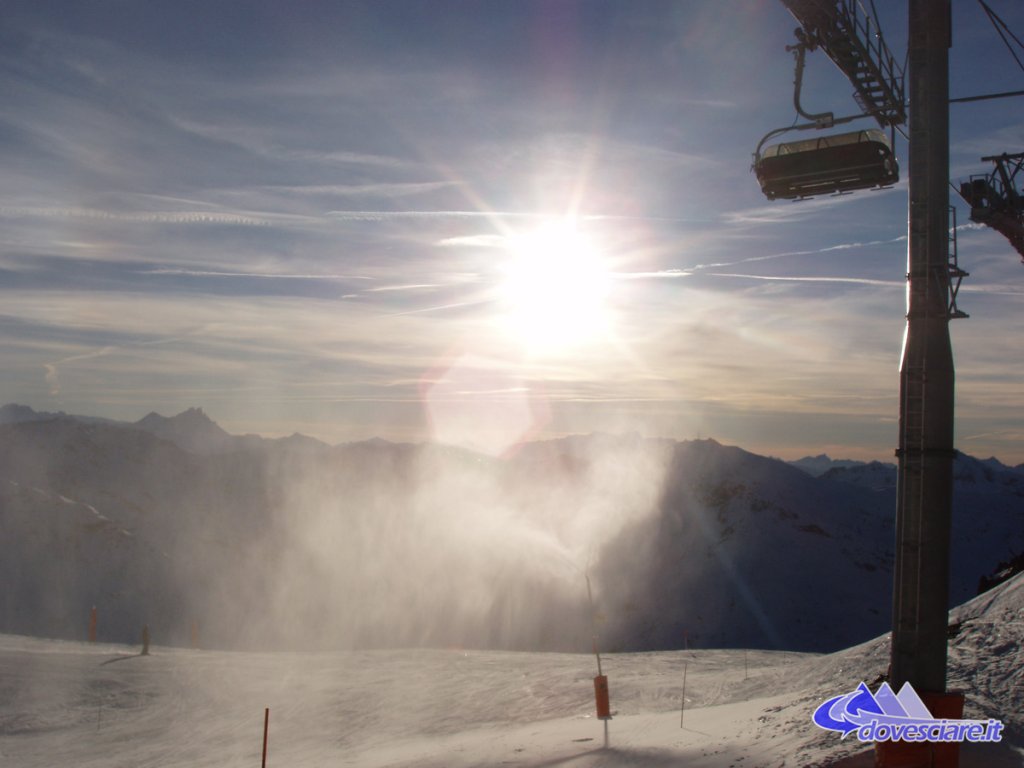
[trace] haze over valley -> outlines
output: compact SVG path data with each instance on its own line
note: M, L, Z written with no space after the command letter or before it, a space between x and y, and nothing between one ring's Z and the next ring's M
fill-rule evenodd
M684 442L598 434L526 443L503 459L436 444L397 444L379 440L331 446L298 435L277 440L227 434L197 408L170 418L152 414L136 423L120 423L5 406L0 417L0 579L19 587L4 592L0 631L73 639L84 637L91 606L98 606L100 639L135 643L143 623L164 644L189 645L194 621L204 647L272 649L394 648L412 646L587 651L596 632L604 649L637 651L690 646L832 651L885 632L890 616L895 467L818 458L793 465L708 439ZM951 605L974 595L980 579L1024 548L1024 470L961 455L957 461Z

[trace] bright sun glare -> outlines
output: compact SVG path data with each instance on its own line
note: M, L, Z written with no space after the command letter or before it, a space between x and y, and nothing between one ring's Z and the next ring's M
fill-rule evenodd
M534 351L559 350L597 340L607 334L610 316L607 302L611 280L606 258L591 237L579 231L572 219L549 223L531 232L508 237L508 258L504 265L500 296L512 334Z

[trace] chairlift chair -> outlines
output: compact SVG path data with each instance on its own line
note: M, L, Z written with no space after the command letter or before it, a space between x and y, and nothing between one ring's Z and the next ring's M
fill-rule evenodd
M755 152L754 170L762 190L768 199L802 199L824 194L839 194L861 189L889 187L899 180L899 168L891 143L882 130L868 129L770 145ZM773 130L761 143L777 133Z

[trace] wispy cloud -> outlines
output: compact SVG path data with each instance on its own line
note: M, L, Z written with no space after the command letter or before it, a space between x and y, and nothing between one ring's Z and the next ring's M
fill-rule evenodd
M711 274L715 276L727 276L746 277L754 279L759 276L748 274L716 273L707 273L708 270L725 268L802 256L817 255L856 249L890 245L906 241L906 235L890 239L836 244L813 249L785 251L733 260L699 263L683 268L668 268L659 270L635 272L613 272L613 277L624 280L637 279L654 279L663 278L674 279L692 276L699 273ZM802 279L797 277L788 278L775 276L762 279ZM837 281L841 278L820 278L824 281ZM889 284L889 281L880 281L880 284Z
M310 159L320 162L326 162L346 166L366 166L383 169L396 170L409 170L419 167L419 164L411 161L409 159L363 152L342 151L318 152L291 149L284 151L284 156L293 159Z
M729 109L727 110L737 109L739 105L736 101L716 99L683 98L678 103L694 106L706 107L718 109Z
M196 118L176 115L167 115L173 124L183 131L205 139L234 146L249 154L276 160L306 162L346 167L362 167L391 171L408 171L420 168L420 163L396 156L346 150L321 151L292 147L282 144L267 130L261 130L251 125L237 125L221 120L215 123L208 123Z
M959 439L965 442L978 442L989 443L993 441L1008 443L1017 443L1024 442L1024 430L1006 429L1008 430L997 430L981 432L960 437Z
M483 305L491 303L491 299L481 299L427 307L392 313L391 316L398 317L444 312L450 310Z
M637 272L612 272L611 277L615 279L628 280L659 279L664 278L671 279L675 279L692 276L693 269L687 269L669 268L671 269Z
M90 208L32 207L0 206L0 216L12 218L31 217L77 219L139 223L172 224L223 224L253 226L268 226L285 223L309 223L316 220L311 217L277 213L230 212L205 210L201 211L122 211Z
M951 154L960 155L977 156L976 162L972 165L970 159L965 159L958 168L951 168L954 176L982 173L992 173L993 163L982 163L980 157L991 156L1006 152L1019 151L1021 135L1024 131L1024 122L1018 121L999 125L998 127L970 137L951 140Z
M867 278L846 277L838 276L772 276L736 273L726 273L712 272L707 274L714 277L731 278L766 281L822 283L855 284L899 288L906 288L906 281L891 281Z
M326 215L334 220L355 221L382 221L390 219L445 219L450 218L515 219L532 219L543 220L550 218L549 214L530 212L501 211L461 210L409 210L403 211L361 210L329 210Z
M179 268L157 268L142 270L142 274L178 276L211 277L240 278L255 278L293 280L374 280L375 278L366 275L348 274L311 274L221 271Z
M505 247L508 243L508 236L500 234L478 234L476 235L468 235L448 237L437 241L437 245L443 247L497 248Z
M427 290L441 287L441 285L436 283L424 283L420 284L406 284L382 286L366 289L365 293L399 292Z
M60 394L60 389L59 366L74 362L106 356L117 349L111 346L107 346L95 351L69 356L51 363L47 363L43 366L45 371L44 378L49 388L49 392L51 396L56 396Z
M803 220L820 215L822 210L845 205L854 201L853 195L845 194L841 195L822 196L796 201L780 201L774 204L723 213L723 221L730 226L740 226L766 224L778 224ZM871 190L870 194L884 196L896 193L906 196L906 184L902 182L890 188Z
M1024 297L1024 287L1011 285L978 283L968 281L963 284L960 289L961 292L1014 297Z
M266 186L259 189L290 194L351 197L400 198L426 194L455 186L453 181L434 181L432 182L409 182L377 183L353 185L315 185L293 186Z

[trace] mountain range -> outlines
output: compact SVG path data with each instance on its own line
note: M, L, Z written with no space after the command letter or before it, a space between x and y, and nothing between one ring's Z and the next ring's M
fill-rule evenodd
M0 581L9 586L0 597L0 632L83 638L91 606L97 606L100 639L132 641L145 623L161 642L187 644L196 625L203 646L241 648L323 648L455 646L543 650L588 650L595 638L605 650L649 650L699 646L831 651L885 632L889 626L896 468L880 463L833 462L825 457L790 464L710 440L682 441L598 434L526 443L503 460L448 446L370 441L333 446L300 435L279 439L229 435L197 408L169 418L154 413L132 424L8 406L0 407ZM1024 550L1024 470L961 455L956 459L950 604L964 602L997 564Z

